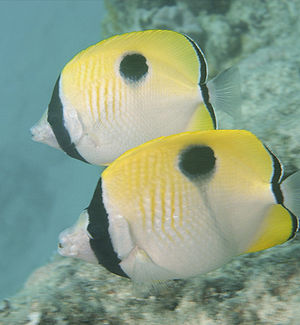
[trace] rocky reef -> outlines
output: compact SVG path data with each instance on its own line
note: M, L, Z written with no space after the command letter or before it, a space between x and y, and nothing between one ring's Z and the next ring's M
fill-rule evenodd
M57 257L49 264L37 270L17 295L2 302L0 306L0 324L11 325L26 324L30 325L45 324L188 324L221 325L248 324L298 324L300 316L300 240L297 238L291 242L262 252L239 257L214 272L187 280L172 281L158 291L148 293L139 287L137 296L130 281L111 274L101 267L66 258ZM186 33L199 43L207 58L211 77L232 65L239 65L243 100L240 114L236 113L231 116L224 112L217 112L221 128L233 128L249 129L260 137L280 158L288 171L300 168L299 122L300 118L300 48L299 44L300 24L297 14L300 10L300 0L288 1L277 0L269 1L255 0L251 1L229 0L194 1L166 0L134 0L128 1L106 0L107 16L103 22L104 38L120 33L136 30L156 28L170 29Z
M299 289L300 279L300 241L295 241L263 252L237 258L222 268L208 274L185 281L181 280L171 281L165 286L150 294L142 288L134 289L130 281L112 274L101 267L66 258L58 257L51 263L39 269L30 277L22 291L10 300L4 300L0 308L0 324L11 325L25 324L29 325L76 324L109 324L113 325L130 324L176 324L185 325L200 324L207 325L218 324L222 325L253 324L298 324L300 313L299 307L300 301Z
M280 158L287 167L293 169L300 166L300 160L298 139L300 131L298 124L300 117L300 81L299 73L300 51L298 44L300 25L297 13L300 12L300 0L284 1L279 0L269 1L254 0L250 2L235 0L227 1L219 0L190 0L186 1L178 0L160 0L148 1L134 0L126 2L115 0L106 0L106 5L108 13L102 24L105 38L118 33L147 29L169 29L184 33L193 38L200 46L204 52L207 59L210 77L233 65L237 65L240 70L241 79L242 101L241 114L236 113L231 119L224 112L217 112L220 128L237 128L250 130L262 139Z

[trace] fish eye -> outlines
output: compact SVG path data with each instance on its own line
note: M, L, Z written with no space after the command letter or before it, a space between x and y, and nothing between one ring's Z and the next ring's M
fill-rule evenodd
M132 82L137 82L141 80L148 72L148 68L149 68L147 64L146 59L142 54L136 53L129 53L131 54L126 54L122 59L119 67L120 75L126 80Z
M62 249L63 247L63 245L59 242L58 244L58 248Z
M197 145L193 145L183 150L180 155L179 162L179 168L182 173L189 178L194 178L200 176L206 175L214 169L216 159L214 155L214 151L209 146Z

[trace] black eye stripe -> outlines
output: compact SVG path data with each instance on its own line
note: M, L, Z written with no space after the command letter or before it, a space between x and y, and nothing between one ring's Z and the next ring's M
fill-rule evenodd
M180 155L179 162L179 168L183 174L189 178L194 178L200 176L206 175L214 169L216 159L214 155L214 151L210 147L201 145L193 145L183 150Z
M130 54L126 54L122 59L119 67L120 75L126 80L132 82L137 82L141 80L148 72L149 68L147 64L146 59L142 54L136 53L132 53Z
M56 82L52 95L48 108L48 116L47 120L51 127L53 131L57 141L62 150L66 152L70 156L76 159L78 159L88 163L79 153L76 148L74 143L72 143L70 135L64 124L63 109L63 105L60 98L59 93L59 87L60 75Z
M97 186L90 204L87 209L89 217L89 223L87 229L92 238L90 240L90 245L96 256L98 260L99 264L103 265L105 268L111 272L124 277L128 277L124 272L119 265L120 261L116 253L113 248L111 240L108 229L109 225L108 217L102 198L102 179L100 178L98 182Z

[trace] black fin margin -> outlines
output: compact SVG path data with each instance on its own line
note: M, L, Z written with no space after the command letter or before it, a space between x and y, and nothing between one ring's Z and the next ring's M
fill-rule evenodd
M290 214L293 218L293 227L296 228L295 233L291 235L289 239L292 239L295 235L300 229L299 228L299 218L295 215L288 209L283 204L284 208L288 210ZM286 179L290 176L297 172L298 171L297 169L292 171L291 171L287 173L283 173L285 174L281 177L280 184ZM284 202L284 198L283 196L283 200Z
M297 232L298 232L299 228L299 220L297 216L296 216L288 209L283 205L284 207L289 213L291 217L292 221L292 229L290 237L287 240L287 241L293 239L295 237Z
M95 190L93 197L89 206L87 209L89 217L89 223L87 229L92 238L90 238L90 245L96 256L98 260L99 264L103 265L106 269L113 273L123 277L128 277L124 272L119 265L120 261L121 261L114 250L112 244L108 229L109 226L108 215L103 203L102 196L102 178L100 177Z
M272 159L273 163L273 174L271 179L271 183L272 191L273 192L277 203L283 205L284 198L280 187L280 183L283 172L283 169L281 164L279 160L270 149L265 144L264 146L270 155Z
M196 42L195 42L188 36L184 34L183 34L192 45L197 54L198 58L200 62L200 79L198 83L199 84L204 103L211 117L213 122L214 127L215 129L217 125L216 121L216 117L213 106L211 104L209 98L209 92L207 87L206 84L208 74L207 69L207 65L205 60L204 55L198 46Z
M291 217L292 221L292 229L291 234L287 241L295 237L296 234L299 230L299 221L298 217L291 212L284 204L284 199L283 194L281 190L280 185L287 177L294 173L295 172L292 172L288 174L284 174L283 171L284 171L282 166L279 160L271 150L271 149L264 145L271 157L273 162L273 173L271 181L272 191L274 194L277 203L282 205L289 213Z
M47 120L51 127L53 131L57 141L63 151L64 151L70 156L74 158L82 161L88 163L79 153L76 148L74 143L72 143L69 133L64 124L63 110L63 106L59 94L59 87L60 75L56 82L52 95L48 108L48 116Z

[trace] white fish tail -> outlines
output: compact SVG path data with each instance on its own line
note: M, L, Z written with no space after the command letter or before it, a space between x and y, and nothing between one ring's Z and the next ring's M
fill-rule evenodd
M287 177L283 182L282 181L281 188L284 200L283 202L285 207L287 208L294 214L299 218L300 216L300 170Z
M240 74L237 65L224 71L219 74L214 78L207 83L209 94L210 101L217 114L218 111L222 111L228 114L235 120L240 120L241 111L240 107L241 103Z

